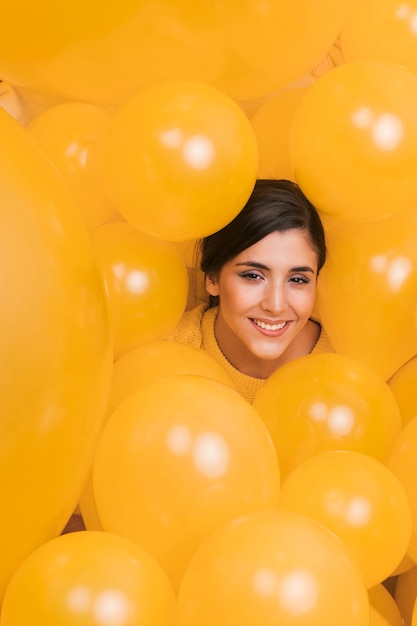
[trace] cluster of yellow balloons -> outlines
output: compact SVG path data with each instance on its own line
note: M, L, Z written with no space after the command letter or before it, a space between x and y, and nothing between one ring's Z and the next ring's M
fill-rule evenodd
M0 625L127 626L250 626L254 624L300 626L417 626L417 403L414 390L417 371L417 127L414 104L417 100L417 0L295 0L291 3L250 0L200 4L182 0L121 0L117 3L9 0L1 2L0 78L9 82L27 113L24 125L0 109L0 292L3 300L0 315L0 484L3 502L0 517ZM322 214L328 241L328 260L319 277L317 310L337 354L309 355L284 366L272 376L251 406L237 394L224 370L203 351L165 341L193 300L190 245L231 221L248 199L257 176L295 179ZM78 503L88 531L59 536ZM382 583L395 576L396 592L388 595ZM30 114L31 95L44 105Z

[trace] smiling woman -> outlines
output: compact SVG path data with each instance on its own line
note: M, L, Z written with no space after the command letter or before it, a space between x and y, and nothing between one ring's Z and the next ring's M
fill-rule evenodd
M335 352L324 329L311 317L315 301L317 277L326 259L325 234L318 212L295 183L285 180L264 179L256 182L252 195L238 216L222 229L200 241L200 267L204 274L209 303L200 305L185 314L169 340L190 344L205 350L225 367L239 392L250 403L268 377L282 365L298 357L312 353Z

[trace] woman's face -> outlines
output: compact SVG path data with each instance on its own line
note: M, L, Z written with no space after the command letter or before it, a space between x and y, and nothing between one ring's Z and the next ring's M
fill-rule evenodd
M226 263L217 276L207 276L206 285L209 294L219 297L219 313L217 317L215 330L218 343L225 356L238 370L253 376L261 376L263 362L267 360L266 371L272 368L298 355L304 337L313 331L307 324L315 302L318 258L306 231L293 229L282 232L273 232Z

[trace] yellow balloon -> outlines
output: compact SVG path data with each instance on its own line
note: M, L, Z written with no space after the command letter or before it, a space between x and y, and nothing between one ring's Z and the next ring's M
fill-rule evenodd
M160 378L175 375L193 375L206 377L218 381L234 389L234 385L225 369L212 357L206 352L190 345L164 341L157 341L140 346L124 355L114 363L112 381L108 404L108 415L112 413L123 400L143 386Z
M415 382L417 378L417 355L402 365L396 373L389 379L388 383L395 397L400 409L403 425L407 424L412 418L417 416L417 401L415 389Z
M387 626L403 626L401 612L393 597L393 596L383 584L379 584L367 590L371 606L382 618L386 620ZM372 626L372 619L371 621L371 626Z
M285 511L274 512L267 511L241 517L213 531L198 547L185 572L178 596L178 626L252 626L257 623L266 626L335 626L369 626L369 599L359 570L335 535L320 524L302 515Z
M114 340L114 354L116 359L139 345L149 342L163 339L173 330L180 320L186 305L188 289L188 277L183 261L172 244L139 230L125 222L113 222L102 225L91 231L91 238L98 265L102 271L106 288Z
M30 135L4 111L0 109L0 192L2 197L0 212L0 288L2 304L0 311L1 354L0 375L0 484L1 494L0 537L0 599L11 575L24 557L38 546L62 531L76 504L93 457L96 443L104 418L112 365L112 349L105 295L86 229L72 204L62 181Z
M329 71L311 86L297 108L292 124L290 153L297 181L311 202L325 214L344 221L360 223L393 215L403 217L406 212L414 212L417 201L417 171L415 167L417 156L417 120L414 114L414 103L417 98L417 76L399 68L381 64L357 61L343 64Z
M156 84L140 91L121 106L114 116L107 145L105 163L107 188L117 210L132 224L170 241L181 241L199 238L218 230L232 220L243 207L253 189L257 172L258 156L256 139L249 121L239 106L229 97L219 90L204 84L173 81Z
M276 448L283 478L303 461L322 452L338 449L348 450L365 453L382 462L386 462L396 439L401 431L401 417L392 392L380 376L361 362L341 354L330 353L304 356L284 365L269 378L256 396L253 404L270 432Z
M404 68L417 75L417 40L415 28L415 23L417 11L417 4L416 0L387 0L382 3L378 0L353 0L346 19L343 24L339 37L340 45L345 61L364 60L393 65Z
M417 462L417 416L409 421L404 427L394 444L389 460L389 466L392 471L397 477L403 486L408 496L411 508L413 524L410 546L409 545L408 553L412 560L417 564Z
M115 409L130 395L137 391L144 385L163 377L182 374L204 376L222 383L232 388L235 388L228 374L220 364L206 352L190 345L164 341L159 341L143 345L125 354L114 363L112 381L108 402L107 415L111 416ZM95 503L91 474L84 488L79 504L86 528L90 530L99 530L101 526Z
M417 296L417 223L409 219L393 218L363 225L342 223L334 224L327 230L328 259L320 274L318 285L318 306L320 317L336 350L364 362L382 376L385 380L389 380L405 363L417 353L417 332L414 312Z
M94 496L103 529L134 540L153 555L166 571L173 585L177 589L185 568L197 546L211 531L222 523L253 511L278 507L280 476L276 454L267 430L254 409L235 391L220 382L199 376L179 375L170 376L150 382L125 399L112 414L103 431L96 453L93 469Z
M280 509L305 515L323 524L340 538L361 569L365 585L368 589L382 582L391 575L406 554L411 537L412 523L410 506L407 495L401 483L386 465L368 455L348 450L333 450L316 455L300 464L286 477L281 488Z
M0 619L1 626L26 626L37 623L46 626L101 626L105 624L109 626L173 626L176 607L175 595L166 575L156 561L144 550L135 544L121 537L103 532L78 532L67 534L49 541L30 554L16 571L6 591Z
M295 181L295 174L290 155L290 147L289 142L291 125L296 109L304 94L308 91L308 87L288 89L275 96L259 107L251 119L251 123L258 143L259 157L258 178L282 178Z
M108 196L103 179L103 169L104 147L110 127L112 116L109 112L97 106L85 103L65 103L48 108L35 118L28 127L28 131L45 151L62 176L74 201L87 227L92 228L108 220L115 210Z
M415 565L414 567L399 575L396 582L394 594L394 598L400 611L405 626L412 626L413 611L417 595L417 566Z

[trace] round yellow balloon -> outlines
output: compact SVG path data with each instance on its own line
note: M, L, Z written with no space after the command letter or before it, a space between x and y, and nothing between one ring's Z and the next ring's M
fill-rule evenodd
M332 450L312 457L296 467L287 477L282 485L280 499L280 508L311 517L326 526L340 538L361 569L365 584L368 589L382 582L391 575L406 554L410 542L412 529L411 510L407 495L402 485L395 475L385 465L368 455L347 450Z
M190 345L164 341L158 341L142 345L125 354L114 363L112 380L107 409L107 415L111 416L115 409L130 395L139 390L142 386L160 378L175 375L194 375L207 377L234 388L233 383L228 374L220 364L206 352ZM80 499L79 504L86 528L90 530L99 530L101 526L95 503L91 476L89 476Z
M273 626L280 624L287 626L352 626L369 626L369 599L359 570L338 538L322 525L307 517L286 511L272 512L267 511L241 518L219 528L203 541L197 549L185 573L178 595L178 626L251 626L258 624Z
M276 448L283 478L303 461L319 453L337 449L350 450L367 454L382 462L386 462L395 441L401 430L401 417L392 392L380 376L363 363L341 354L330 353L304 356L288 363L276 371L266 382L256 396L253 404L270 432Z
M317 293L319 315L336 351L361 360L386 380L390 379L403 365L417 353L417 333L414 310L417 290L417 234L416 221L394 218L363 225L342 223L334 224L327 230L328 259L320 274Z
M257 174L258 156L256 139L249 121L239 106L223 92L206 84L171 81L157 84L140 91L121 106L114 116L107 145L105 163L107 189L117 210L132 224L170 241L181 241L199 238L218 230L232 220L243 207L252 191Z
M100 226L91 232L91 238L98 265L103 273L109 307L114 340L114 353L115 359L144 343L164 339L175 327L180 320L186 306L188 289L188 278L184 263L174 246L167 242L137 229L127 222L112 222Z
M109 626L173 626L176 606L175 594L166 575L156 561L144 550L134 543L110 533L89 531L70 533L47 542L29 555L14 574L5 595L0 621L1 626L26 626L31 623L46 626L101 626L105 624Z
M38 546L61 532L75 507L92 460L98 436L103 423L112 367L112 351L110 327L103 287L85 226L71 203L64 185L51 164L28 133L4 111L0 109L0 191L2 200L0 211L0 289L2 301L0 312L1 353L0 376L0 486L2 497L0 524L0 598L11 575L23 558Z
M357 61L343 64L329 71L310 87L297 108L292 127L290 152L297 182L314 205L327 215L345 221L360 223L393 215L403 216L407 212L414 212L417 201L417 172L415 166L417 155L417 122L414 112L414 103L417 98L417 76L399 68L381 64Z
M111 217L115 210L106 191L103 178L103 169L104 147L112 118L109 112L100 107L85 103L65 103L48 108L35 118L28 127L28 131L45 151L62 176L74 201L87 227L94 228Z
M150 382L125 399L113 413L106 425L97 448L93 469L93 482L95 501L103 529L130 538L149 551L167 572L174 587L178 588L184 570L194 551L205 536L222 523L252 511L278 507L280 477L277 457L267 430L254 409L235 391L220 382L199 376L177 375Z

